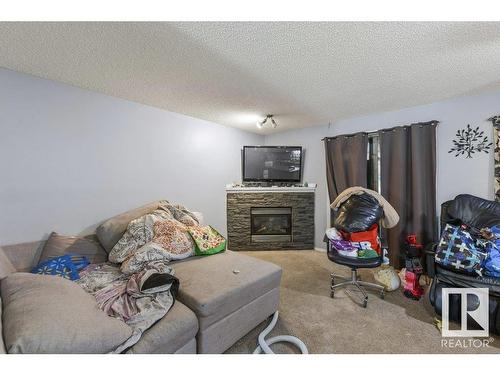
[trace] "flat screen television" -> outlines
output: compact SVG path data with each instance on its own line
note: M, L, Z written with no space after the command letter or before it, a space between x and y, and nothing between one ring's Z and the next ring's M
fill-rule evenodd
M302 147L298 146L244 146L242 153L243 177L243 182L293 182L300 183L302 174Z

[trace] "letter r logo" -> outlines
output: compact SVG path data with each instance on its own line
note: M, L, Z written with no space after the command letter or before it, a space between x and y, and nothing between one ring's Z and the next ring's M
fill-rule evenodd
M447 337L489 337L489 297L488 288L442 288L442 336ZM460 329L450 329L450 298L452 296L459 296L460 312ZM469 322L473 322L480 329L472 329L468 327Z

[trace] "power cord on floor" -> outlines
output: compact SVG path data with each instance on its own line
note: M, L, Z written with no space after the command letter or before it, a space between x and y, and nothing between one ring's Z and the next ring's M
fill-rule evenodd
M282 335L273 337L266 340L266 336L270 333L275 326L277 322L278 318L278 311L276 311L273 316L271 323L259 334L258 339L259 344L252 354L276 354L271 350L270 345L274 344L278 342L288 342L298 347L302 354L308 354L308 350L305 344L301 340L294 336L286 335Z

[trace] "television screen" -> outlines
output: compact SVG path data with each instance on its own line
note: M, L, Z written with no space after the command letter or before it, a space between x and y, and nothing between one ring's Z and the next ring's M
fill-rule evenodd
M302 154L302 147L296 146L244 146L243 151L243 182L271 181L282 182L301 182Z

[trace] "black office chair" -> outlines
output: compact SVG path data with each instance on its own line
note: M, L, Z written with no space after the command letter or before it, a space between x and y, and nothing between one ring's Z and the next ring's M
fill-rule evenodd
M358 232L366 230L365 227L369 227L378 221L383 217L383 210L378 201L371 195L365 193L360 195L353 195L346 200L339 208L334 210L334 222L337 227L347 232ZM355 286L362 294L365 297L361 305L366 308L368 300L368 295L363 287L375 289L380 292L381 298L384 298L384 286L360 280L357 270L360 268L375 268L380 266L383 261L383 251L379 257L371 258L361 258L344 256L338 253L329 239L325 235L325 241L327 241L327 252L329 260L333 262L351 268L351 278L347 278L339 275L331 274L331 297L333 298L337 289L351 285ZM339 278L345 280L335 285L335 278Z
M331 241L328 241L328 248L327 252L329 260L337 264L343 265L351 268L351 279L340 275L331 274L331 298L334 298L335 292L337 289L351 285L355 286L362 294L364 298L362 304L363 307L367 308L368 299L368 295L363 287L375 289L380 292L380 296L383 300L385 296L384 291L384 286L370 282L362 281L359 276L357 270L360 268L377 268L382 264L383 256L372 258L366 258L368 259L349 257L340 255L336 249L332 246ZM345 280L335 285L335 283L335 278Z

